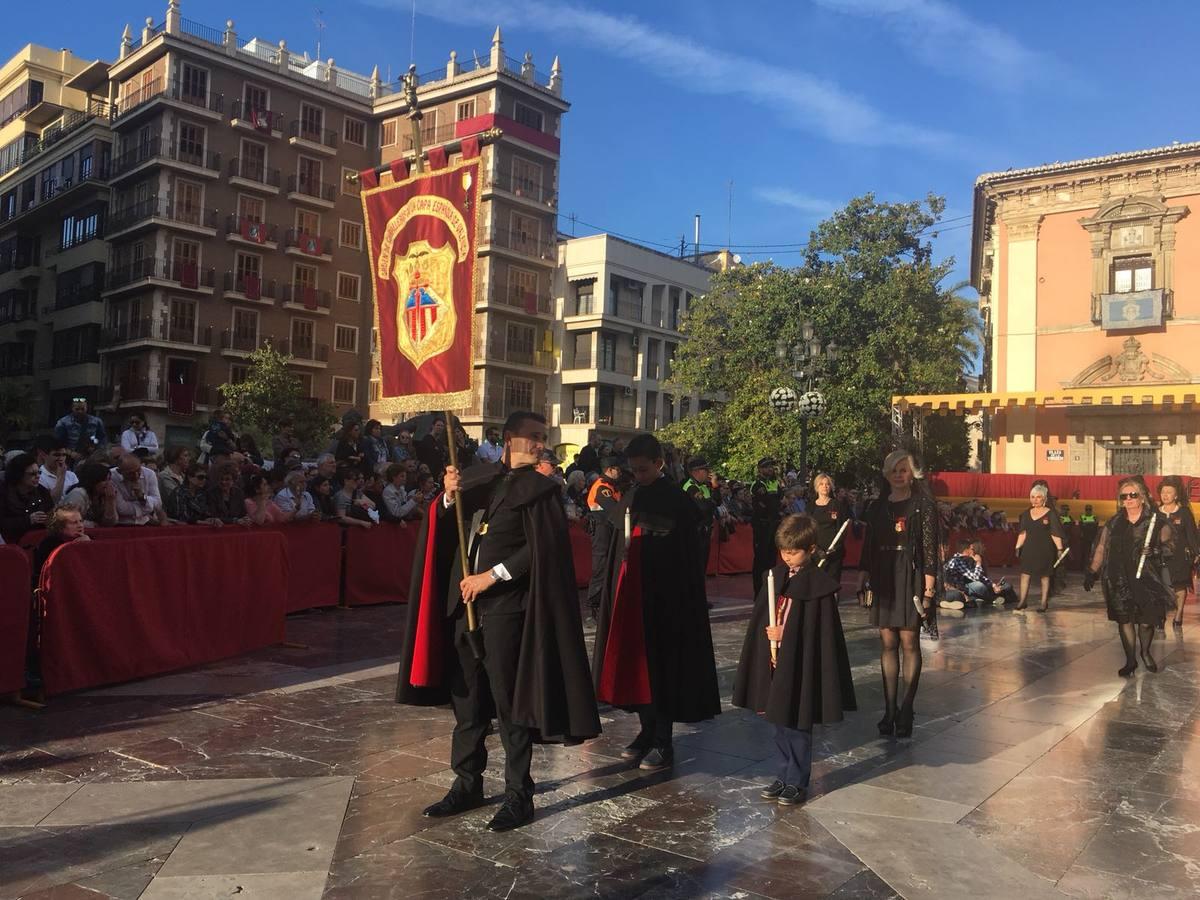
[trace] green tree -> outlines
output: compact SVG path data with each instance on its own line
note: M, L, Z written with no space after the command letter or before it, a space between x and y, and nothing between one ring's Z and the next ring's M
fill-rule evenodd
M30 428L34 409L34 396L30 387L12 380L0 381L0 447L6 446L9 439L15 433L26 431Z
M799 461L800 418L773 414L766 401L772 387L795 384L791 360L777 358L776 346L793 347L801 342L801 321L810 319L820 340L840 347L840 359L818 380L829 410L810 425L808 464L854 480L869 478L892 443L890 401L892 394L959 390L964 373L977 352L978 319L971 302L941 284L953 266L953 259L934 264L927 236L944 210L944 201L932 195L923 202L883 203L869 194L852 201L812 231L802 266L789 268L762 262L715 275L709 293L695 302L683 327L689 340L679 348L669 377L680 393L696 392L721 398L712 410L663 428L663 437L690 452L701 452L721 462L730 475L750 475L757 458L767 454ZM929 463L942 466L957 454L950 439Z
M277 433L284 421L294 421L296 435L309 452L322 448L337 418L331 404L306 397L301 381L287 367L292 358L267 345L250 354L247 378L236 384L222 384L219 388L225 409L232 415L235 426L239 431L249 431L264 450L269 450L271 438Z

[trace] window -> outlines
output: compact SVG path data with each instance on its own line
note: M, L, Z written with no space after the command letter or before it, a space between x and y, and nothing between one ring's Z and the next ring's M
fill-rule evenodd
M536 200L541 200L542 179L543 171L541 166L528 160L515 156L512 162L512 192L518 196L527 197Z
M73 172L74 156L68 156L60 161L60 178L61 186L64 188L71 185L73 180Z
M208 96L208 73L204 70L184 62L182 67L181 88L181 100L198 105L206 105Z
M173 213L172 217L175 221L195 225L202 225L203 187L200 183L177 179L175 185Z
M381 127L380 136L380 141L381 147L392 146L396 144L397 129L398 119L391 119L383 122Z
M337 298L340 300L347 300L356 302L360 300L360 289L361 281L358 275L339 271L336 281Z
M241 143L239 172L241 176L259 182L266 182L267 149L266 145L253 141L243 140Z
M341 220L339 231L339 246L355 249L361 249L362 243L362 225L356 222L347 220Z
M200 254L200 246L199 242L187 240L174 239L172 249L172 277L186 286L198 287L198 269Z
M361 120L348 117L344 119L343 132L343 138L345 142L360 146L365 146L366 136L366 124Z
M235 257L235 270L238 288L243 288L246 277L261 278L261 256L254 254L238 252Z
M198 166L203 166L205 160L204 155L205 129L193 123L187 122L179 122L177 155L178 161Z
M602 333L599 338L599 358L597 368L604 369L610 371L616 371L617 367L617 340L615 335Z
M594 281L587 281L575 283L575 306L574 315L590 315L595 313L594 302Z
M248 379L250 371L250 366L243 364L232 364L230 368L230 384L240 384Z
M508 323L506 327L506 359L511 362L519 362L529 364L533 363L535 336L535 326L512 323Z
M349 196L358 196L361 188L355 168L343 167L341 171L341 194Z
M194 343L196 338L196 301L171 298L169 305L169 315L168 324L169 330L168 339L175 342Z
M648 339L646 342L645 353L645 378L652 380L658 380L660 371L660 341L656 339Z
M319 196L319 190L322 179L322 162L318 160L301 156L298 161L298 186L301 192L314 196Z
M541 112L535 109L520 103L516 103L514 117L515 121L519 124L533 129L539 132L543 130L543 116Z
M336 324L334 332L334 349L338 351L353 353L357 353L358 345L358 331L357 327L339 324Z
M533 381L528 379L510 377L506 377L504 381L505 401L505 409L506 413L517 410L533 410Z
M538 311L538 272L511 267L508 271L508 299L509 305L517 306L528 312L533 313Z
M80 152L79 173L79 177L81 181L85 180L91 177L93 172L93 152L91 147L86 147Z
M320 234L320 214L303 209L297 208L295 218L295 225L296 231L300 234L306 234L315 236Z
M291 351L293 355L303 358L312 358L315 336L315 325L313 321L305 319L291 319Z
M369 383L369 402L378 402L381 398L381 382L377 380L371 380Z
M356 379L337 376L333 376L332 383L333 403L352 404L356 402Z
M269 93L267 89L253 84L248 83L244 85L243 100L244 106L243 117L252 118L253 111L261 111L265 112L269 110Z
M301 103L300 114L300 137L320 143L323 139L324 124L323 111L320 107L313 106L306 103Z
M437 135L437 127L439 116L439 110L435 108L425 111L421 123L421 129L422 141L430 144L439 142Z
M292 371L292 376L301 387L301 396L313 398L312 377L310 373Z
M476 103L474 99L458 102L456 109L456 121L461 121L475 117Z
M259 314L256 310L240 309L234 309L232 322L233 342L233 348L243 350L253 350L257 345L257 339L259 324Z
M66 249L93 239L99 234L99 213L94 211L89 213L79 213L65 217L62 221L60 240L60 249Z
M293 268L293 282L298 289L307 288L316 288L318 280L318 271L315 266L300 264L296 264Z
M540 222L536 219L513 212L510 219L511 229L511 248L530 255L538 256L540 240Z
M1153 285L1154 264L1151 258L1147 256L1120 258L1113 261L1113 280L1112 289L1114 293L1125 293L1152 289Z
M657 394L654 392L647 391L645 395L645 405L643 411L643 421L641 429L652 432L657 430Z
M264 221L265 209L265 202L260 198L244 194L238 196L238 213L239 217L250 222L261 223Z

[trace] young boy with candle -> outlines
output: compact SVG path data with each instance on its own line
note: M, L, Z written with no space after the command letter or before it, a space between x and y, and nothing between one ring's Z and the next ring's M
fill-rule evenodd
M811 773L813 725L842 721L844 712L857 709L849 660L837 605L839 584L818 565L818 524L807 515L790 515L781 522L774 537L781 559L767 574L750 618L734 686L733 704L762 714L773 727L779 765L777 778L760 795L785 807L804 803Z

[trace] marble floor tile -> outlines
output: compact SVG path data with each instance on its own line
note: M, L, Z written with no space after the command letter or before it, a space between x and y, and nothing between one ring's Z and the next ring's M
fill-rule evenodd
M972 811L972 806L892 790L869 784L852 784L838 790L825 794L806 804L805 809L811 812L824 811L862 813L913 821L935 822L949 824L957 822Z
M326 880L326 870L312 872L294 872L267 874L157 876L141 896L141 900L221 900L235 896L241 900L321 900Z
M979 760L947 753L926 751L917 746L907 753L903 753L882 767L879 772L866 779L866 783L873 786L974 807L996 792L1024 769L1023 763L992 759Z
M1174 888L1168 885L1149 882L1128 876L1099 870L1075 864L1058 882L1058 889L1066 896L1080 900L1179 900L1195 896L1192 891Z
M35 785L0 785L0 828L36 826L78 790L80 786L76 783L61 785L57 784Z

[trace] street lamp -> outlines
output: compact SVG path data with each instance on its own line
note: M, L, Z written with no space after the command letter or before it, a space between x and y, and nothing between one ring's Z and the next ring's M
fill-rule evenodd
M803 390L799 395L792 388L777 388L771 393L770 402L777 413L797 412L801 420L800 477L802 483L807 483L808 477L807 462L809 421L823 416L828 406L823 394L813 386L814 380L835 364L840 356L840 349L833 340L823 347L810 320L801 321L800 333L801 341L791 347L781 338L776 342L776 355L782 365L790 361L793 367L793 376ZM779 403L776 398L784 396L785 391L794 400L789 404Z

